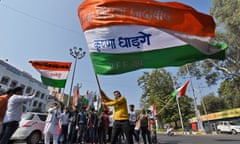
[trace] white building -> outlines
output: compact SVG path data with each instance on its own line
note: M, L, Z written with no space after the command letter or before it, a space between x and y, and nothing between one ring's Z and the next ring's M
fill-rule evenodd
M24 88L24 95L26 95L37 92L36 93L36 95L33 101L29 102L24 105L24 111L31 111L35 109L38 109L44 112L45 110L46 104L48 101L49 93L49 89L48 91L47 86L44 85L39 81L34 78L28 73L20 70L4 61L0 60L0 93L4 92L5 91L9 88L13 87L20 86Z

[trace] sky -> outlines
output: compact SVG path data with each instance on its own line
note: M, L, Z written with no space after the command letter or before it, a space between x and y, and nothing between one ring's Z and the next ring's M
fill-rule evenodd
M1 51L0 60L8 60L7 62L21 70L26 71L39 81L40 79L40 75L32 66L29 62L31 60L41 60L73 62L68 78L64 92L69 94L73 70L74 58L69 54L69 49L74 47L81 48L86 52L86 56L76 62L77 64L73 84L74 86L78 83L83 84L79 94L84 95L87 90L99 92L95 76L94 71L85 39L78 17L77 10L82 1L82 0L41 0L36 1L30 0L0 0L0 53ZM110 98L113 98L113 91L118 90L127 98L128 104L135 104L136 108L140 108L140 101L142 93L142 89L137 84L137 79L142 76L144 71L152 71L152 69L143 69L118 75L107 75L109 76L98 75L100 86ZM209 14L209 10L212 2L211 0L174 0L176 1L184 3L191 6L197 10L204 13ZM200 84L205 89L201 90L208 93L213 92L213 88L209 88L203 83L197 83L197 82L192 84L197 88ZM166 70L174 74L178 71L178 67L167 67ZM191 93L192 90L188 89L187 93ZM160 0L170 2L171 0ZM182 84L185 82L177 82Z

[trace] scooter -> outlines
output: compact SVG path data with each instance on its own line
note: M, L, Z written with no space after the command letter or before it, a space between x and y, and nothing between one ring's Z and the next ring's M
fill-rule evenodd
M167 128L166 134L169 136L173 136L174 135L173 128Z

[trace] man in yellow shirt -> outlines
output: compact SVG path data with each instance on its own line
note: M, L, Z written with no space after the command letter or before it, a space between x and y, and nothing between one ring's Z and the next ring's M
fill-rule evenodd
M108 106L112 106L114 107L114 111L113 120L114 120L113 127L112 131L111 144L116 144L118 138L123 131L127 139L127 143L129 144L133 144L133 140L131 135L129 118L127 102L126 98L124 96L123 97L119 91L114 91L113 93L115 97L115 99L113 100L108 97L102 90L100 90L101 96L104 101L104 104Z

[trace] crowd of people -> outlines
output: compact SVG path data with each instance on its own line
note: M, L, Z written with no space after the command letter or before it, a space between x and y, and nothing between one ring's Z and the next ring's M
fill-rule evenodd
M127 101L125 97L121 95L120 91L113 91L114 99L109 98L101 89L100 91L102 102L102 106L99 111L92 106L88 108L82 105L72 106L69 110L69 107L64 107L62 111L59 103L53 103L48 110L48 114L44 130L44 144L50 144L51 137L53 144L76 144L86 143L93 144L97 143L102 144L110 143L113 144L117 144L123 142L123 141L128 144L140 143L140 132L142 137L144 144L150 144L155 143L155 139L152 138L156 135L155 119L154 121L144 108L138 116L136 113L133 104L127 106ZM18 89L11 89L6 92L5 97L0 96L0 103L7 102L7 104L5 107L6 113L0 115L2 117L3 129L0 135L0 144L7 144L9 139L18 127L21 116L22 110L22 106L23 102L30 100L34 98L34 96L22 96L22 90L19 86ZM105 108L105 106L113 106L113 111L110 111Z

